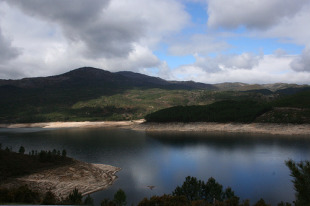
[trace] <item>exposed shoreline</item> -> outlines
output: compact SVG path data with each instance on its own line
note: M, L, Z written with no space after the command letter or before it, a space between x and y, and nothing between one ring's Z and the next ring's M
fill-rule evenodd
M121 170L120 168L108 165L100 164L94 164L82 162L75 160L73 164L71 164L51 169L48 169L28 175L17 178L14 178L1 185L1 187L11 188L15 188L22 185L27 185L31 190L38 191L43 194L49 191L53 192L58 200L61 200L65 198L76 188L81 192L83 196L97 191L106 189L113 184L117 177L115 173Z
M143 120L136 120L134 121L113 121L91 122L59 122L37 123L15 124L0 124L0 128L111 128L115 127L134 130L150 132L210 132L233 133L254 133L261 134L284 135L310 135L310 124L286 124L264 123L252 123L248 124L236 123L208 123L204 122L186 123L147 123Z
M248 124L236 123L212 123L199 122L195 123L169 123L165 124L159 123L147 123L138 125L133 128L139 130L143 130L149 132L197 132L234 133L248 133L260 134L283 135L310 135L310 124L299 124L301 125L293 124L281 124L259 123L252 123Z
M144 120L136 120L132 121L105 121L93 122L89 121L79 122L53 122L33 123L26 123L6 124L0 124L0 128L90 128L111 127L129 127L135 125L140 124L144 122Z

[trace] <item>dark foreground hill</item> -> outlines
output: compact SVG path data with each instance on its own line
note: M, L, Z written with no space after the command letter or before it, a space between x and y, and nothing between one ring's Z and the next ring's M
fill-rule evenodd
M214 85L187 81L182 82L174 81L170 81L137 73L129 72L118 72L114 73L90 67L84 67L62 74L48 77L28 78L17 80L0 80L0 123L63 121L79 121L122 120L141 119L147 114L166 108L181 105L206 105L217 101L230 100L245 100L250 99L256 101L268 102L278 98L285 93L294 93L307 88L306 86L282 84L268 85L253 85L237 83L226 83Z

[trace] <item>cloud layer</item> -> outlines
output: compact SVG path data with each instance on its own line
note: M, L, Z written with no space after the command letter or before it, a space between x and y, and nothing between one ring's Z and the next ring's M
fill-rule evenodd
M28 55L34 47L23 41L18 41L22 39L34 42L43 41L46 47L44 49L37 44L37 50L42 49L35 56L35 65L45 63L45 66L54 65L61 66L66 64L64 57L69 58L73 61L77 61L80 63L68 63L73 67L78 65L87 64L111 70L137 70L144 68L157 66L160 64L158 59L152 52L152 48L156 46L158 42L167 35L177 32L183 28L189 21L189 16L184 10L183 5L175 1L157 0L159 1L145 0L139 0L125 1L119 0L107 1L95 0L90 2L82 0L75 0L74 4L70 1L61 1L63 0L49 1L32 0L28 1L12 0L7 1L3 0L1 4L5 7L6 18L10 20L16 26L3 25L11 35L12 39L23 48L23 54L19 63L24 62L24 68L29 71L27 64ZM49 27L42 27L40 32L35 34L26 32L24 38L18 35L16 29L19 22L15 22L18 17L31 27L38 28L40 24L48 23ZM38 34L39 39L35 39ZM29 74L34 72L24 72ZM31 75L37 76L39 73Z
M293 1L289 0L261 0L257 1L247 0L208 0L208 12L209 16L208 25L212 27L217 27L236 28L240 26L244 26L249 28L253 28L262 29L272 26L279 23L283 18L290 18L296 14L308 1L306 0L297 0Z
M20 54L20 51L16 48L12 46L10 40L6 39L3 35L0 27L0 58L0 62L4 63L5 62L15 58Z
M44 76L57 74L83 66L92 66L111 71L125 70L160 76L167 79L190 80L212 83L227 81L231 82L238 81L249 83L266 83L281 82L310 83L310 30L307 26L310 18L310 4L309 0L191 0L132 0L128 1L118 0L94 0L90 1L80 0L70 1L56 0L52 1L30 0L0 0L0 78L18 78L34 76ZM279 47L268 53L263 52L268 45L257 45L255 49L247 45L237 45L246 43L242 42L243 37L249 40L252 45L258 44L254 41L266 39L270 42L277 42ZM170 55L176 59L191 56L191 61L175 68L169 68ZM203 20L198 23L193 21L199 18L195 12L195 7L206 13ZM286 44L290 44L300 48L298 52L293 52L280 47ZM232 44L236 39L241 39L236 43Z

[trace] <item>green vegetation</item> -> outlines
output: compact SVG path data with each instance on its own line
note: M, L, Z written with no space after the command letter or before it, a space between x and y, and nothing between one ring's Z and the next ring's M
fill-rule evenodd
M96 121L111 120L109 121L143 119L145 115L162 109L180 105L184 106L193 105L205 105L224 100L243 100L250 99L261 102L269 101L270 98L273 99L272 95L265 95L253 92L221 91L197 90L176 90L155 88L149 89L136 88L122 91L113 91L113 94L108 94L98 95L94 94L95 91L89 91L89 94L84 96L83 91L76 90L70 91L65 95L56 89L54 92L40 91L36 91L40 94L44 94L44 97L40 96L31 90L22 93L18 93L8 99L0 99L0 123L15 123L62 121ZM76 92L81 92L80 99Z
M40 202L40 194L29 189L27 185L25 185L18 188L8 189L4 188L0 188L0 203L20 203L35 204L39 204Z
M93 200L89 195L85 198L84 202L83 199L82 194L76 189L75 189L63 200L58 200L55 195L55 194L50 191L49 191L44 194L42 194L39 192L30 190L27 185L24 185L17 188L9 188L11 189L4 188L0 188L0 204L6 203L13 204L32 204L55 205L93 205Z
M212 104L204 106L179 106L173 107L166 109L161 110L148 115L144 118L149 122L243 122L245 123L254 121L257 117L266 112L272 109L271 107L265 104L261 104L250 100L238 101L226 100L228 101L224 101L216 102Z
M272 107L274 108L272 110L264 114L256 120L257 122L272 123L298 123L296 124L310 123L310 90L306 90L292 95L283 96L275 101L271 102Z
M276 107L287 107L305 109L310 109L310 90L306 90L306 91L299 92L295 94L287 96L285 96L273 102L273 106Z
M187 176L185 181L181 187L178 186L172 193L173 196L185 196L188 202L190 202L198 200L203 200L211 204L215 202L215 201L231 203L234 202L238 203L239 201L239 197L235 196L234 191L230 190L232 189L227 187L225 191L223 191L223 186L218 183L214 178L210 177L206 183L204 181L198 180L194 177Z
M40 152L32 150L28 155L24 155L25 149L22 145L19 150L19 153L13 152L11 148L6 147L4 150L0 148L0 182L2 182L9 178L19 177L20 176L29 174L49 168L53 168L73 163L74 159L66 157L66 152L67 151L63 150L63 155L60 155L60 151L55 149L51 151L45 151L41 150Z
M286 162L286 164L289 168L291 172L291 176L293 177L292 183L293 181L295 192L296 190L296 200L295 205L298 206L309 206L310 204L310 162L308 161L301 162L297 163L291 160L290 160Z
M126 198L127 198L125 192L121 189L120 189L114 194L114 198L113 200L105 199L101 202L101 206L123 206L127 205Z
M305 85L286 84L252 85L240 83L225 83L213 85L191 82L173 82L132 72L123 72L113 73L99 69L86 67L73 70L67 73L51 77L31 78L19 80L0 80L0 123L24 123L39 122L62 121L101 121L112 120L110 121L140 119L151 113L164 109L176 106L208 105L220 101L232 100L235 101L245 101L249 100L261 103L270 103L274 108L285 107L307 110L304 114L290 110L285 112L289 117L284 116L276 110L258 120L261 122L280 122L297 123L306 123L310 121L309 102L309 87ZM299 121L298 119L300 115L303 120ZM291 93L293 96L286 96Z

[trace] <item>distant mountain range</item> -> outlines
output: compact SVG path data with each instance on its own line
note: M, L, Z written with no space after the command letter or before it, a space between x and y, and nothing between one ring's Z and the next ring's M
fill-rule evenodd
M0 80L0 87L7 86L11 86L21 88L44 88L48 87L89 86L94 87L101 86L109 88L130 88L134 87L141 88L154 88L177 89L216 89L218 88L210 84L197 83L192 81L167 81L163 79L157 77L153 77L137 73L126 71L118 72L114 73L100 69L89 67L85 67L76 69L60 75L45 77L30 78L26 78L18 80Z
M82 67L59 75L46 77L26 78L18 80L0 80L0 85L1 89L10 87L23 88L44 88L51 87L58 88L71 86L76 87L86 86L95 87L101 86L113 89L126 88L153 88L176 89L202 89L226 91L239 91L262 90L270 90L271 92L275 92L288 89L296 91L309 87L309 85L288 84L284 83L266 84L248 84L236 82L237 83L228 83L208 84L191 81L168 81L160 78L127 71L116 72L114 73L100 69L89 67Z
M287 94L293 94L310 88L308 85L286 84L282 83L272 84L264 84L260 85L256 84L232 83L208 84L189 81L168 81L157 77L153 77L137 73L125 71L114 73L100 69L89 67L83 67L59 75L46 77L28 78L17 80L0 80L0 122L36 122L53 121L116 120L133 119L142 118L147 114L168 107L180 105L202 105L209 104L215 101L229 99L250 98L262 101L269 99L273 99L280 95Z

